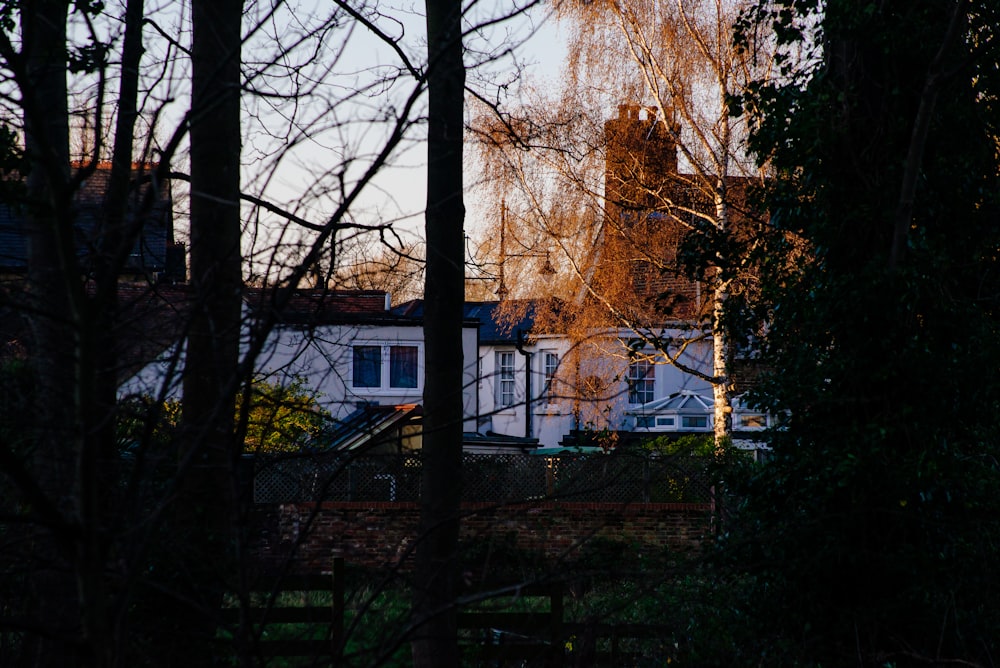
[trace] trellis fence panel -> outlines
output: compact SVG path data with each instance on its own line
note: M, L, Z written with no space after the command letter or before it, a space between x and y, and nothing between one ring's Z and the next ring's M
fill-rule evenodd
M463 461L463 498L466 502L505 503L539 500L561 500L569 502L607 502L704 503L712 501L712 483L706 460L687 456L663 456L630 454L541 456L531 455L465 455ZM287 455L257 459L254 463L253 492L255 502L263 504L326 501L357 502L419 502L422 462L419 452L394 455L352 455L323 453Z

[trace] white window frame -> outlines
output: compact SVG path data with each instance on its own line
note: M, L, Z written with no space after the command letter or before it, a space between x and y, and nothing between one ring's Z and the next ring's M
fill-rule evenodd
M767 415L763 413L745 412L740 411L735 414L735 422L734 429L741 431L760 431L765 429L771 424ZM745 422L752 420L759 424L748 424Z
M542 377L543 381L541 397L545 403L550 404L554 403L557 398L554 389L555 382L560 363L559 355L555 351L549 350L540 351Z
M379 394L414 394L422 392L424 381L424 352L422 342L412 341L356 341L351 344L350 361L350 369L348 377L348 387L356 393ZM380 381L378 386L359 386L354 384L354 350L359 347L378 347L380 351ZM391 351L393 347L416 348L416 387L391 387Z
M640 357L630 361L627 371L628 404L639 405L651 402L655 399L655 364L647 358ZM638 372L641 367L643 371L641 377Z
M656 424L656 416L652 414L648 414L644 415L635 415L635 429L644 431L653 430Z
M498 408L509 408L514 406L516 402L516 368L515 351L498 350L495 354L495 400Z
M681 415L681 422L680 426L682 430L707 430L712 426L708 415ZM696 424L700 422L703 424Z

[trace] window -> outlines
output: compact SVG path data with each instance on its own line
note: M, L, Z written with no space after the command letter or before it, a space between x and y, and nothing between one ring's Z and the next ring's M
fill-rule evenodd
M559 358L556 353L548 352L543 352L543 368L544 380L542 396L546 402L551 403L557 399L554 385L555 377L558 370L559 362Z
M682 416L682 428L697 429L703 429L708 427L708 420L707 416Z
M653 401L654 397L655 371L655 366L645 359L638 359L631 362L628 368L628 403L633 404L643 404Z
M376 388L381 386L381 347L373 345L353 346L353 376L352 383L353 387Z
M761 414L743 414L739 416L739 428L744 429L764 429L767 425L767 419L765 415Z
M390 380L389 387L394 388L417 388L417 346L409 346L393 345L389 347L390 355Z
M636 417L636 429L650 429L654 427L655 422L653 416L641 415Z
M385 389L417 389L419 385L418 371L419 365L419 345L372 344L353 346L352 369L352 386L356 388Z
M514 405L515 395L514 352L496 352L496 399L498 407L507 407Z
M669 430L673 430L676 424L674 416L636 415L636 429L645 429L661 431Z

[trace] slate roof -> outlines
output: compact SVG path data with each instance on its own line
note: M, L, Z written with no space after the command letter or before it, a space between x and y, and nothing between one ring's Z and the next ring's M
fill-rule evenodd
M516 343L518 330L524 333L530 332L535 325L535 311L533 302L526 300L514 306L514 310L522 316L511 321L501 309L501 301L465 302L463 312L464 320L476 320L479 324L479 342L485 345L512 345ZM424 300L418 299L394 307L393 312L403 315L422 318L424 310Z
M173 232L172 201L168 182L159 189L152 208L145 218L142 231L127 260L124 269L126 273L166 273L178 280L184 280L184 262L183 247L174 243ZM100 223L104 217L105 197L110 176L111 163L103 162L98 164L96 170L82 183L75 196L74 244L81 267L86 267L87 259L94 251ZM24 202L9 199L0 203L0 271L10 273L23 272L27 267L27 253ZM153 164L134 164L132 188L129 197L128 216L134 217L139 209L142 199L151 186L149 179L142 179L157 167ZM5 189L8 194L16 189Z

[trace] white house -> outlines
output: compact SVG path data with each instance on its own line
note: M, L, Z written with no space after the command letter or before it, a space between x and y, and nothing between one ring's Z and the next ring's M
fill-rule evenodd
M647 435L705 433L713 432L712 392L709 383L666 362L665 357L628 330L603 330L581 341L537 326L532 302L504 306L495 302L466 302L461 355L454 358L463 365L463 407L467 449L478 451L519 451L579 444L578 435L597 432ZM366 442L352 433L361 430L371 434L409 420L408 444L419 431L419 406L423 400L425 365L421 299L391 308L389 295L380 291L297 291L277 310L271 305L272 293L257 290L246 293L244 352L251 347L249 331L264 318L276 319L254 362L255 373L282 386L299 380L335 419L336 446ZM180 394L176 354L165 353L122 386L121 394L135 393L179 398ZM752 410L738 398L734 401L734 436L750 443L754 432L770 426L770 417ZM711 339L688 344L679 360L683 365L708 373L711 368ZM691 335L678 327L656 333L663 340Z
M421 318L393 313L388 293L377 291L300 290L290 295L280 308L273 308L273 292L249 289L245 298L243 355L251 348L251 333L262 319L273 316L275 320L254 362L255 375L282 386L298 380L316 396L316 401L338 421L342 421L366 406L402 406L422 403L425 369L423 324ZM178 358L177 351L168 351L125 383L119 393L180 398L180 384L177 374L182 365L174 363ZM462 351L456 351L455 360L463 364L463 402L466 431L475 431L475 421L479 411L476 389L478 324L469 321L462 328Z
M668 363L663 354L640 342L635 333L627 330L598 330L585 340L573 340L563 332L547 332L537 326L532 302L501 306L500 302L467 302L464 316L479 321L478 372L477 384L479 407L477 431L484 435L529 439L550 448L573 443L575 433L605 431L621 433L666 431L711 434L713 430L712 393L709 383ZM678 419L673 429L664 429L667 420L660 416L660 429L656 429L655 411L673 410L656 406L678 393L691 398L687 419ZM685 366L709 373L711 369L711 340L690 343L679 359ZM419 300L398 306L396 312L417 315L423 311ZM656 333L661 338L691 335L678 327Z

